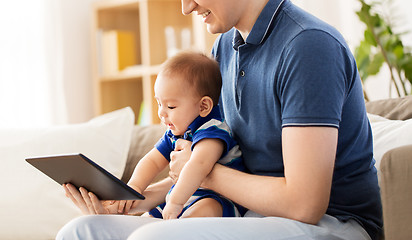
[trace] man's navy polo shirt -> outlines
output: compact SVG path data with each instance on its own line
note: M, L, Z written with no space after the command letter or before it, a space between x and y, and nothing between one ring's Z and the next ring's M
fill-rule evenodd
M245 42L235 28L223 34L216 40L213 53L220 65L223 80L222 93L220 104L223 115L241 148L246 166L252 174L275 176L284 176L281 142L282 127L291 126L322 126L338 128L339 133L337 150L330 202L327 213L341 220L354 219L360 222L374 240L380 232L382 225L382 218L380 197L373 157L372 135L364 104L362 87L355 61L342 36L332 27L300 9L287 0L269 0L259 17Z

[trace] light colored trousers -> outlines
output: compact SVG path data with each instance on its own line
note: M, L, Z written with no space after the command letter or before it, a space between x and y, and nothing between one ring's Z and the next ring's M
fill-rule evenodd
M174 220L165 220L147 217L130 216L120 215L92 215L79 217L71 221L60 230L56 238L58 240L93 240L91 239L108 240L136 240L140 239L149 240L169 239L173 240L190 239L202 239L241 240L245 239L260 240L268 239L275 240L342 240L370 240L370 238L364 229L355 221L341 222L329 215L325 215L317 225L311 225L283 218L271 217L261 217L254 213L246 214L250 217L234 218L190 218Z

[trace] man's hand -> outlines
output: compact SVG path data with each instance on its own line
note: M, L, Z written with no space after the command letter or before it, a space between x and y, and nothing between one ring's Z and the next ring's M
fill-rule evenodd
M170 178L176 183L180 175L180 173L186 163L190 158L192 151L191 153L191 148L192 142L186 140L180 139L176 141L175 150L170 154L170 158L171 160L169 165L170 169L169 174Z
M66 196L71 199L72 202L80 209L82 213L86 215L103 214L118 214L119 201L114 202L112 201L100 201L95 194L86 190L86 189L81 187L79 190L71 184L62 184L65 191Z

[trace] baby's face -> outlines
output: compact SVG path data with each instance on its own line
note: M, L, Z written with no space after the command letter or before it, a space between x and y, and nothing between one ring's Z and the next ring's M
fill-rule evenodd
M162 122L171 130L174 135L183 135L189 126L200 113L200 97L195 94L181 77L172 77L160 73L157 78L154 86L155 98L158 104L158 115Z

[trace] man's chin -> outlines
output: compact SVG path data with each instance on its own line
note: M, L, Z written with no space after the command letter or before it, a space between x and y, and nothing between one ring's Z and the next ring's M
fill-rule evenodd
M224 33L230 30L231 30L231 28L229 29L221 29L221 28L211 24L207 24L207 31L212 34L219 34Z

